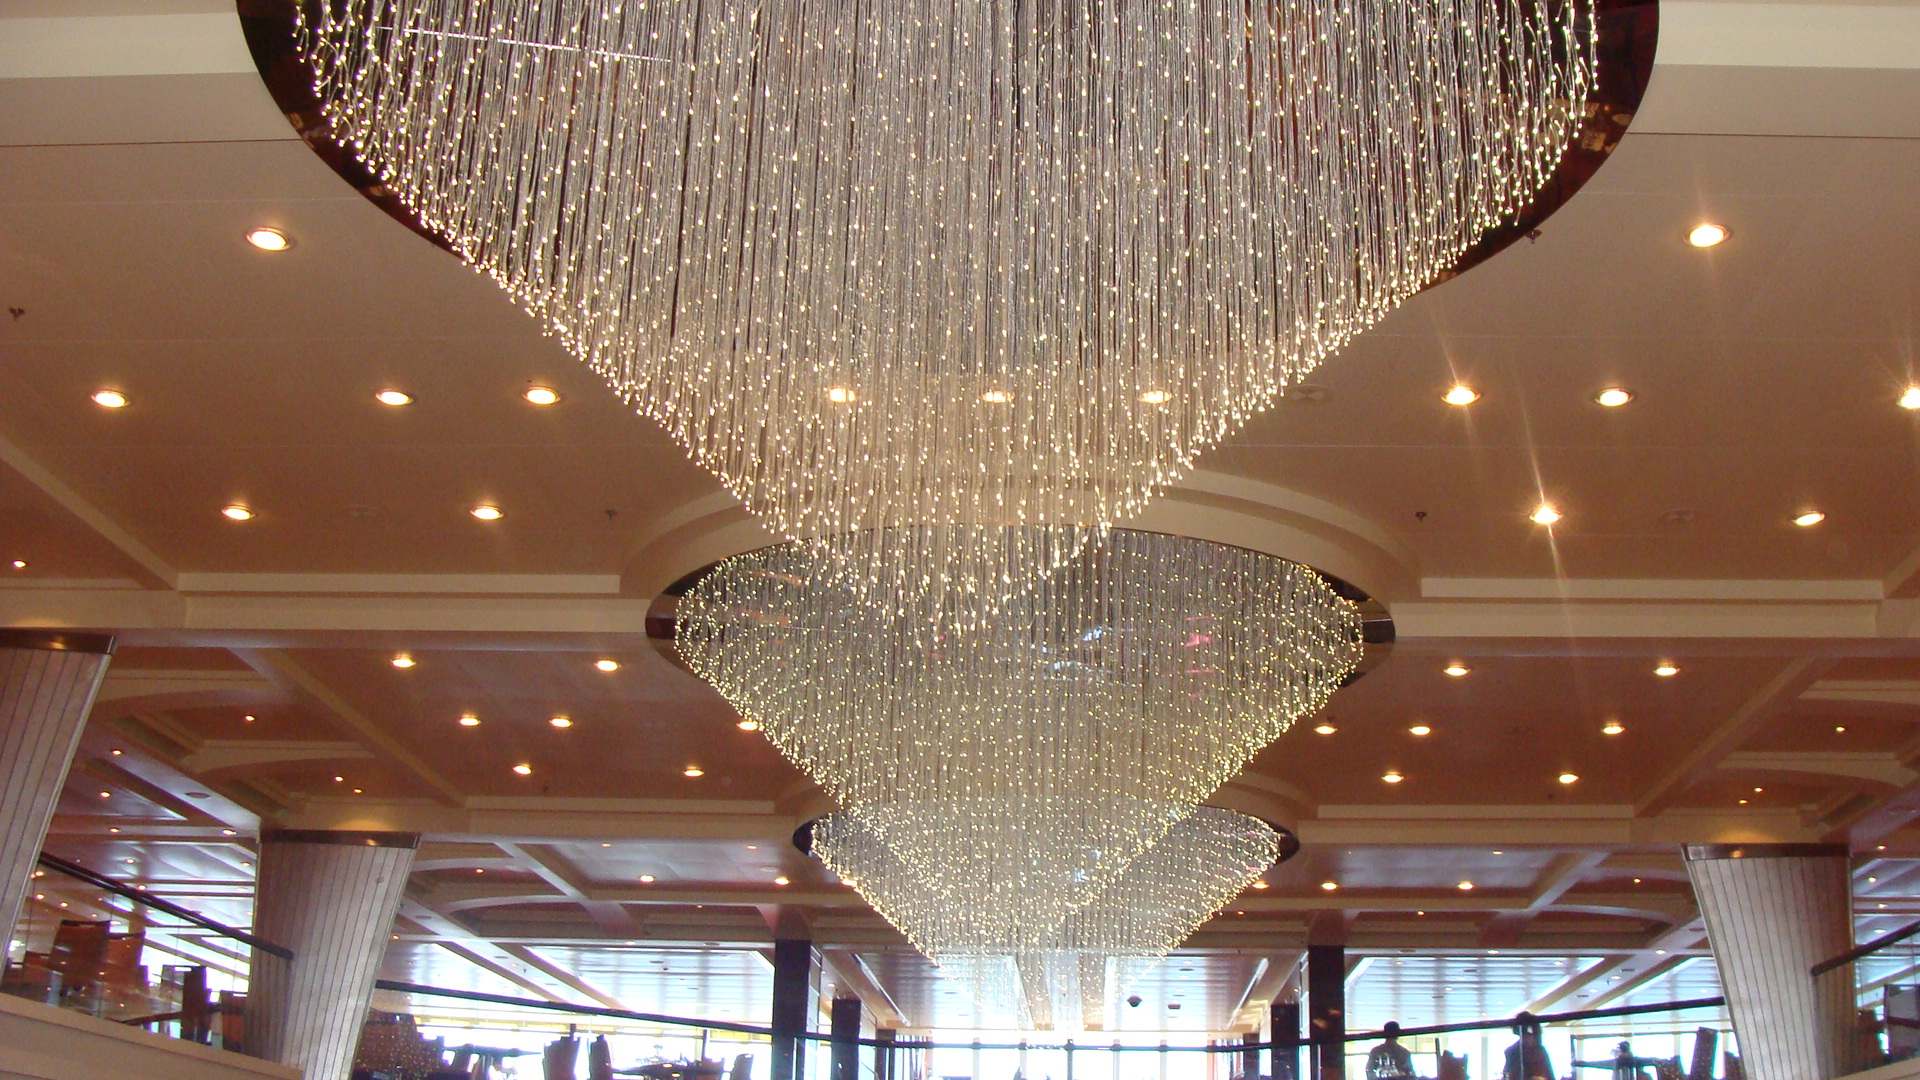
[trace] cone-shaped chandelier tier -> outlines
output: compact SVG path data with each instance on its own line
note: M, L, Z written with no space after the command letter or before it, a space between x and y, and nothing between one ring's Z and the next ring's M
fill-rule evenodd
M1358 663L1361 653L1359 612L1310 568L1244 549L1158 534L1115 529L1095 539L1061 568L1009 596L987 614L954 610L931 593L906 608L870 603L844 575L832 541L780 545L726 560L694 585L681 602L676 645L690 666L761 727L778 747L940 889L991 888L1023 908L1023 925L1046 925L1079 905L1298 718L1316 712Z
M1050 924L1021 926L992 912L996 899L972 888L953 893L918 870L891 841L868 826L869 814L859 811L833 813L815 823L812 850L946 972L984 997L1001 998L1018 981L1027 1020L1036 1027L1082 1027L1087 1015L1151 967L1281 857L1280 838L1271 827L1249 816L1202 805L1184 816L1104 887L1090 892L1076 909ZM1011 836L1004 850L1014 859L1031 841ZM965 816L967 808L953 807L953 816Z
M1594 81L1593 0L916 0L885 5L803 0L335 0L310 6L301 37L334 132L465 259L494 278L640 410L657 419L764 520L788 536L829 535L891 525L1109 524L1126 518L1252 412L1450 265L1472 244L1527 203L1568 146ZM962 561L993 535L949 553Z

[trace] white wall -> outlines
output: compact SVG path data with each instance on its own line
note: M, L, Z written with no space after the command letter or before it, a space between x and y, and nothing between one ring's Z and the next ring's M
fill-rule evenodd
M301 1080L295 1069L189 1043L77 1013L0 995L0 1080Z

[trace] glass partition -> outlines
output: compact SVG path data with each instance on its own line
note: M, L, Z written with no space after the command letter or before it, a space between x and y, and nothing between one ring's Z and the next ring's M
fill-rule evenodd
M33 878L34 888L10 937L0 992L217 1047L246 1052L245 999L256 965L286 965L293 957L287 950L201 916L139 886L131 887L55 857L43 855Z

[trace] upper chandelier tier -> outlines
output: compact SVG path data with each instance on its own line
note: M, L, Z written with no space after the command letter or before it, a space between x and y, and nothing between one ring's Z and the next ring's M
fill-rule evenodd
M331 0L301 33L334 132L466 260L493 277L641 411L657 419L767 523L795 538L897 525L1108 524L1127 518L1251 413L1438 274L1527 203L1570 143L1594 82L1593 0L911 0L889 5L794 0Z

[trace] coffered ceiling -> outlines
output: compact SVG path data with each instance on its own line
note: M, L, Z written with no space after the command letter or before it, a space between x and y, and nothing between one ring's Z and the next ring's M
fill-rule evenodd
M427 835L388 973L571 1001L653 1004L750 1018L774 923L809 925L837 984L908 1027L975 1022L859 897L790 848L792 828L826 807L817 791L646 632L662 589L691 570L772 539L652 424L635 416L488 283L363 200L296 138L255 75L231 7L216 0L0 1L0 307L0 464L0 622L109 629L123 640L48 847L244 923L251 840L263 824L400 828ZM1916 380L1920 210L1906 194L1920 158L1920 7L1673 1L1646 105L1613 161L1530 242L1420 296L1312 377L1316 389L1256 418L1137 523L1310 561L1381 599L1398 634L1371 672L1264 753L1215 800L1292 826L1304 850L1202 931L1114 1026L1227 1030L1291 987L1305 943L1337 940L1381 961L1352 977L1357 1002L1431 1000L1440 956L1487 965L1488 1008L1629 999L1711 976L1675 845L1689 841L1850 837L1859 851L1862 925L1914 912L1920 812L1920 438L1899 394ZM1703 219L1731 228L1726 245L1697 251L1684 238ZM295 243L276 255L244 243L254 226L282 229ZM1457 381L1483 395L1466 408L1439 399ZM1543 499L1566 515L1550 529L1527 520ZM1636 394L1616 410L1591 400L1606 385ZM531 384L560 392L547 408L520 397ZM89 400L104 387L130 399L114 411ZM666 978L701 973L700 1001ZM373 400L385 388L415 397L398 409Z

